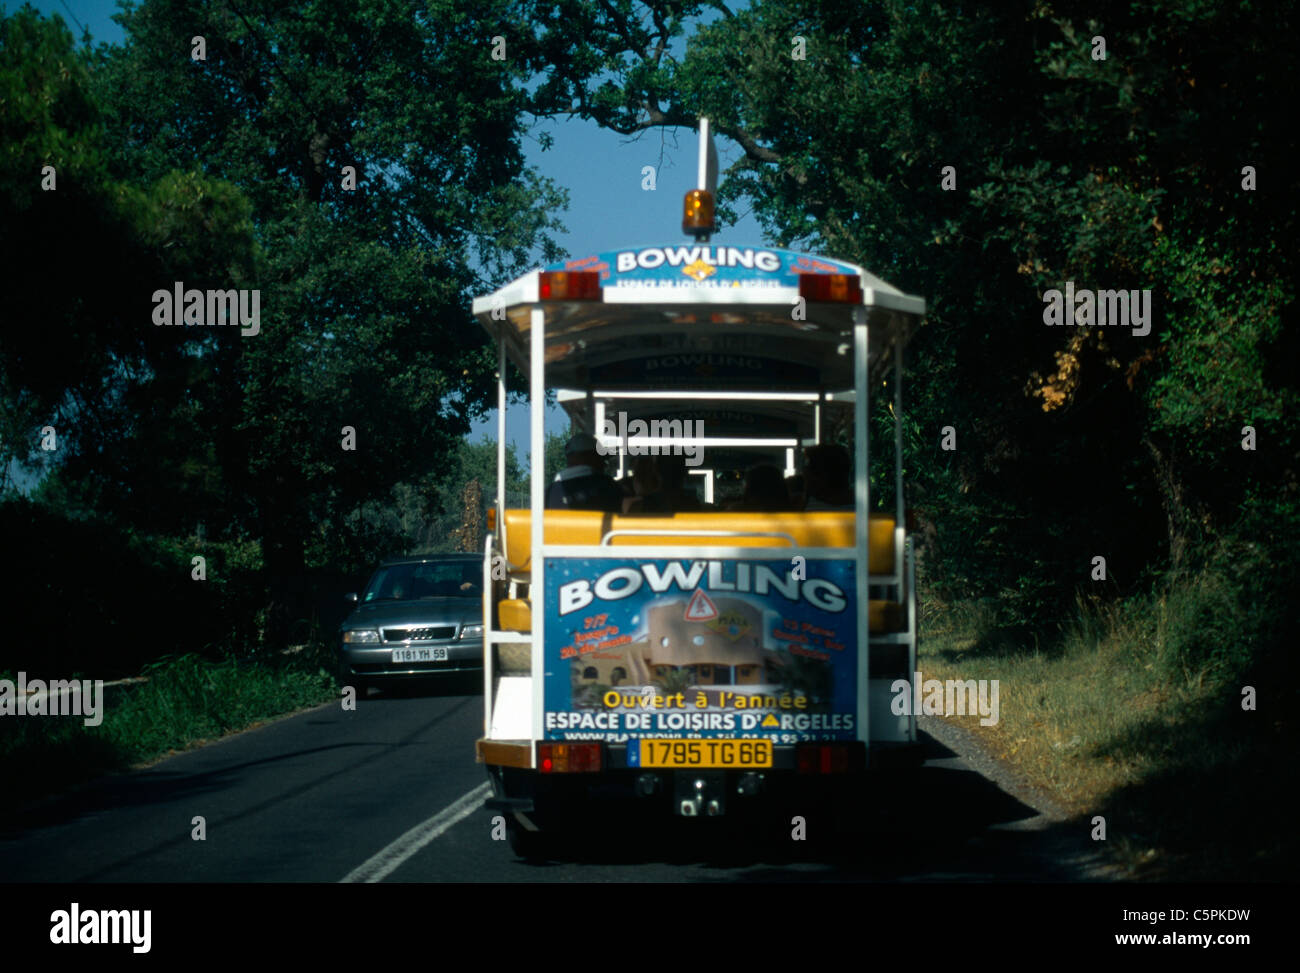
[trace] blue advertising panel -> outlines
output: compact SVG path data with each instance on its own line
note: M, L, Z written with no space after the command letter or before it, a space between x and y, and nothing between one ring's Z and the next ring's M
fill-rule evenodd
M546 269L552 271L599 271L603 287L637 286L672 287L798 287L799 276L803 274L859 274L858 267L833 259L769 247L742 247L700 244L667 244L604 252L548 265Z
M545 576L544 735L551 740L708 739L766 738L776 744L813 740L857 739L856 563L852 558L716 559L582 557L547 558Z

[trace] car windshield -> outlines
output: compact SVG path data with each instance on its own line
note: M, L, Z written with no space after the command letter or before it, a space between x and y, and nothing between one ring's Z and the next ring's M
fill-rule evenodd
M364 593L363 602L420 600L424 598L447 597L481 598L482 593L482 565L479 561L457 560L453 561L435 561L393 565L380 568L371 579Z

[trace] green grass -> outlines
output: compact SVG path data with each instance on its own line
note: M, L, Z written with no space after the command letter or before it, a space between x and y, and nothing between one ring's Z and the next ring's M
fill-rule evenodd
M338 698L330 648L316 642L298 653L255 660L205 660L194 654L162 660L145 668L147 681L106 690L100 726L86 727L82 717L16 716L0 719L0 762L12 799L7 799L0 814L17 810L17 806L58 792L108 772L139 766L271 719ZM15 679L12 671L3 678Z
M1221 642L1228 631L1247 639L1221 583L1202 577L1188 580L1161 599L1138 599L1117 607L1078 602L1075 620L1060 631L1032 637L1001 635L996 603L928 604L923 609L918 664L926 678L999 679L1000 724L981 728L976 717L954 717L975 733L991 754L1015 766L1072 812L1079 827L1090 831L1093 815L1105 816L1109 851L1138 879L1215 881L1291 879L1300 847L1294 835L1289 787L1296 691L1280 673ZM1262 702L1254 713L1242 709L1242 685L1254 685Z

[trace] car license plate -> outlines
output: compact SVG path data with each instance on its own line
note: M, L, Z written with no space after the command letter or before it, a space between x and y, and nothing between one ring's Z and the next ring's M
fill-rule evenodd
M393 648L392 653L392 662L397 663L423 662L434 661L448 661L448 648L444 647L423 647Z
M770 768L772 764L772 742L764 739L678 740L643 739L639 741L639 765L643 767L666 768Z

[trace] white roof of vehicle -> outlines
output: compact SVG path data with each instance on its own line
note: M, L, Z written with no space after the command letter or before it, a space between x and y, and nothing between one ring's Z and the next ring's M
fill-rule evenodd
M905 293L854 264L771 247L736 247L687 243L612 251L550 265L544 271L594 271L601 275L600 300L539 302L542 269L532 271L473 302L473 312L493 337L505 337L507 352L518 367L526 370L531 309L540 305L546 309L547 376L550 387L621 389L706 387L764 391L852 388L852 328L860 320L870 325L872 358L879 360L886 346L904 343L925 314L925 300ZM801 275L840 274L857 276L862 292L861 304L810 302L796 315Z

